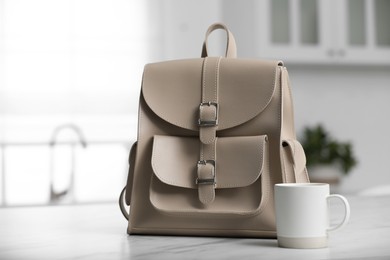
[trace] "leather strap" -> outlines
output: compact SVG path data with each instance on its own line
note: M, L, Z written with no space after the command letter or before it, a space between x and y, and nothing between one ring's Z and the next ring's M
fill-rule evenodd
M203 63L202 80L202 99L201 103L199 107L199 116L200 138L201 142L205 144L212 144L215 140L218 123L219 110L218 103L218 96L219 74L219 69L221 58L219 57L211 57L209 58L205 58Z
M122 190L119 197L119 206L122 213L126 220L129 220L129 214L126 209L124 203L123 199L126 192L126 185Z
M129 190L129 192L126 192L125 201L128 206L130 205L131 199L131 190L133 185L134 171L136 157L137 149L137 143L139 142L135 142L132 146L130 150L128 161L129 167L127 182L126 188L127 186Z
M129 169L128 174L127 183L125 187L122 190L119 197L119 206L122 213L124 217L128 220L129 218L129 214L126 209L124 204L125 202L127 206L130 206L132 189L134 174L134 169L136 157L137 147L137 142L135 142L132 146L130 150L128 161L129 165Z
M221 58L219 57L206 57L204 59L202 71L202 99L199 108L199 124L200 150L200 160L197 166L197 179L199 200L205 205L212 203L215 198L216 172L216 133L218 126L219 109L218 100L219 69Z
M304 151L300 143L296 140L296 136L294 124L294 114L291 94L289 78L287 69L280 64L281 82L280 81L282 92L282 121L281 135L282 143L282 150L281 150L283 173L283 182L292 183L296 182L301 183L309 182L306 166L306 159Z
M197 176L198 192L199 200L205 205L209 204L213 202L215 198L215 190L217 174L216 163L216 141L211 144L206 144L200 143L200 160L197 166Z
M218 29L222 29L225 30L227 37L227 43L225 57L230 58L236 58L237 56L237 49L235 40L233 35L224 24L220 23L213 23L208 29L205 36L205 39L203 44L201 57L208 57L207 43L209 35L214 31Z
M287 183L293 183L295 182L300 183L304 183L309 182L309 180L306 168L306 160L305 153L301 144L296 140L293 139L283 140L283 147L282 151L283 155L283 161L285 176L283 176L283 181Z
M292 100L291 93L289 77L286 67L280 67L281 72L281 76L282 94L283 95L282 100L282 139L296 139L296 136L294 122L294 113Z

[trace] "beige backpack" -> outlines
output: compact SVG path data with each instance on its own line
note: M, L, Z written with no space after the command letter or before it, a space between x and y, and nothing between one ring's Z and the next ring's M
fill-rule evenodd
M160 62L146 65L144 70L140 100L138 138L131 150L129 160L130 166L127 184L120 197L121 209L125 217L129 220L127 233L134 234L224 236L255 237L276 237L274 202L274 184L285 182L309 182L305 164L305 155L302 147L296 139L294 127L293 107L287 70L280 61L248 59L236 59L236 46L233 34L222 24L218 23L210 26L206 34L201 58ZM207 39L210 33L218 28L227 32L227 44L226 57L209 57L207 50ZM131 205L130 215L126 211L123 204L124 193L126 205Z

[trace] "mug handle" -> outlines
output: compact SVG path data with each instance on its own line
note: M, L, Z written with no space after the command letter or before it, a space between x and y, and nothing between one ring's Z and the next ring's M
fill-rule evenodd
M336 198L340 199L343 203L345 208L345 213L342 222L332 227L330 227L326 230L329 231L334 231L341 228L342 227L347 223L350 217L350 206L347 200L344 196L337 194L332 194L328 196L327 195L327 200L331 199L332 198Z

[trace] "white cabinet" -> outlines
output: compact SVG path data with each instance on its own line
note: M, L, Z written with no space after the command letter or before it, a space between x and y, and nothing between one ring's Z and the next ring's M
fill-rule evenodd
M363 64L390 65L390 0L261 0L255 2L255 13L254 18L256 41L256 56L275 59L282 59L289 63L318 64L334 63L347 64Z

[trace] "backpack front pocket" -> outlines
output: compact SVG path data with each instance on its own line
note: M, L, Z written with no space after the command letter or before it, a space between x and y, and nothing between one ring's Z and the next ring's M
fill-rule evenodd
M268 192L264 192L263 178L269 179L268 155L267 136L220 137L216 141L215 159L210 165L211 174L212 178L205 180L198 180L197 170L200 151L200 145L198 137L183 137L161 136L154 136L151 162L153 171L150 188L150 202L158 210L166 214L199 215L249 216L258 214L261 210ZM201 185L212 185L216 196L212 203L205 205L200 201L198 195Z

